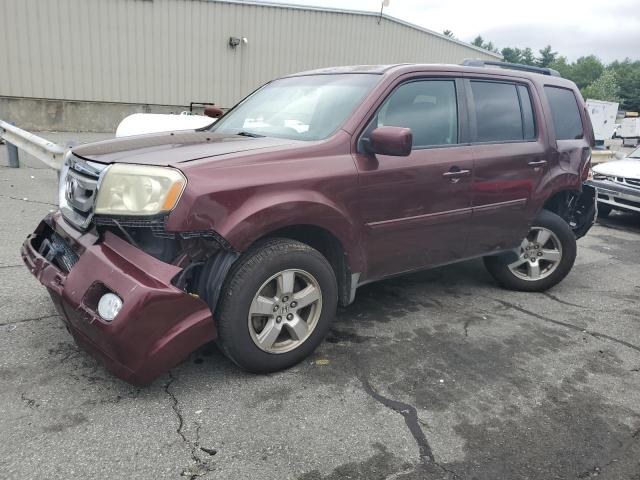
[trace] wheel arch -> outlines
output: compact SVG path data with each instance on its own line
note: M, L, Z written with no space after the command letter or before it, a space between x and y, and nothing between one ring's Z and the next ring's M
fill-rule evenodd
M366 266L359 236L360 232L353 220L338 206L322 195L316 194L310 198L308 192L297 192L271 199L267 203L264 198L248 203L229 217L217 231L239 252L244 252L252 245L265 238L280 237L301 241L321 252L333 266L338 282L341 304L346 305L352 300L353 294L352 283L356 283L359 274L365 271Z
M570 188L572 187L559 189L552 193L544 202L543 209L550 211L559 216L569 224L577 238L584 236L593 224L597 213L596 206L595 189L589 185L582 185L580 189Z
M358 274L354 273L350 256L340 239L328 229L317 225L306 223L308 224L294 224L274 229L254 241L254 244L269 238L285 238L301 242L319 251L327 260L334 271L338 286L338 298L340 305L345 306L351 303L355 290Z

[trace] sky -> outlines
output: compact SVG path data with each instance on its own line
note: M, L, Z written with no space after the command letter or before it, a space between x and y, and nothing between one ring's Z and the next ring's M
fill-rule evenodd
M390 0L390 5L383 10L386 14L440 33L446 29L451 30L458 39L469 43L478 35L500 47L530 47L536 51L550 44L552 48L572 61L583 55L596 54L604 63L628 57L640 61L640 0L510 0ZM381 1L377 0L269 0L298 4L379 12Z

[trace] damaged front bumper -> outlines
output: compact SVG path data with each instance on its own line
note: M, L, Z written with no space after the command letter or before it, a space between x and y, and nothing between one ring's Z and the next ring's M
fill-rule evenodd
M171 280L182 270L178 267L159 261L108 231L100 238L91 232L83 234L70 227L58 212L46 217L24 243L21 250L23 260L31 272L47 289L59 314L78 345L103 362L108 370L123 380L138 385L147 384L182 360L195 349L217 337L216 327L210 309L204 301L172 285ZM121 309L113 321L109 322L102 319L97 312L98 301L103 294L113 292L124 301Z

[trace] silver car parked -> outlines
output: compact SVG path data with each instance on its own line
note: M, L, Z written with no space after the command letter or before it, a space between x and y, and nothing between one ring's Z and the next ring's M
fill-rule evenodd
M628 211L640 213L640 146L623 159L600 164L593 167L593 179L592 184L596 187L597 195L598 215L605 217L613 210Z

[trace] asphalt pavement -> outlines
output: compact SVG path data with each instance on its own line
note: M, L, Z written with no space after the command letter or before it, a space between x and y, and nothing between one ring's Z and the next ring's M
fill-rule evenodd
M77 348L63 326L44 288L29 273L20 260L19 246L46 213L56 208L56 173L26 158L21 169L0 168L0 476L9 479L166 478L316 480L359 479L584 479L590 477L640 480L640 216L616 214L598 223L580 243L574 271L559 285L543 295L500 290L477 260L368 285L359 290L354 304L341 310L329 336L311 358L285 372L257 376L241 371L210 344L146 388L135 388L111 376L96 360ZM95 139L102 137L44 134L55 141ZM0 145L0 165L6 165L5 147Z

